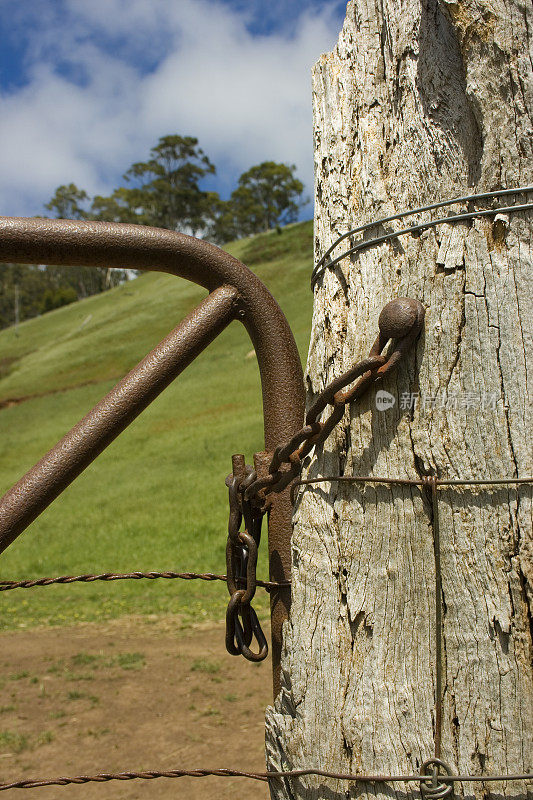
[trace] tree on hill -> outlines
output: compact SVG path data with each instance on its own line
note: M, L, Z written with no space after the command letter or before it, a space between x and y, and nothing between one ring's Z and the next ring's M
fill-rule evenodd
M58 217L151 225L205 236L219 244L296 221L299 211L309 200L302 198L304 185L295 175L296 166L270 161L266 161L252 167L240 176L237 187L227 201L222 200L217 192L201 190L200 183L207 175L216 173L215 167L198 144L197 137L174 135L163 136L151 150L148 161L134 163L123 176L128 185L119 187L109 196L95 195L89 210L87 193L72 183L58 187L53 198L45 207Z
M31 318L77 300L77 291L71 286L57 284L56 276L51 272L39 266L14 264L4 264L0 270L0 329L8 327L19 321Z
M76 301L78 298L75 289L72 287L60 287L59 289L55 290L51 288L46 289L41 300L41 310L43 313L69 304Z
M140 221L134 205L133 190L121 187L114 191L112 195L108 197L97 195L93 198L91 209L91 215L94 220L102 221L139 224Z
M215 173L215 168L198 144L198 139L189 136L169 135L160 138L158 144L151 149L149 161L134 163L124 176L125 180L134 185L130 188L123 189L118 200L127 204L136 213L138 222L174 230L188 229L194 234L202 230L205 224L206 205L208 193L200 189L199 183L206 175Z
M53 213L54 217L64 219L88 219L89 213L84 209L82 204L89 200L89 196L83 189L79 189L73 182L67 185L62 185L57 188L54 195L49 202L45 204L45 208Z
M97 195L91 199L86 191L73 183L59 185L45 208L54 218L102 221L151 225L202 236L220 245L227 242L296 221L299 211L308 201L302 199L303 185L295 176L295 166L269 161L253 166L241 175L229 201L222 200L217 192L203 190L199 184L207 176L215 173L215 167L200 147L196 137L175 135L162 136L151 150L147 161L134 163L123 177L127 185L116 188L110 196ZM98 293L118 284L128 276L121 270L96 270L84 267L49 266L43 268L13 266L11 272L3 266L0 284L4 294L0 307L0 328L14 323L14 294L17 293L21 319L26 319L72 301Z
M228 242L239 238L244 235L239 227L231 200L226 201L222 200L217 192L211 192L207 194L205 202L205 212L203 236L210 241L218 245L222 245Z
M270 161L266 161L251 168L240 176L237 187L232 194L229 202L234 221L234 226L241 236L249 235L265 231L277 226L288 224L297 220L299 210L309 201L302 198L304 188L301 181L295 177L296 166Z

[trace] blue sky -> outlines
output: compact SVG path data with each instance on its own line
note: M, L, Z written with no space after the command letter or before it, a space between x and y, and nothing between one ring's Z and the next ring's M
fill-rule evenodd
M308 195L312 195L311 67L320 55L334 47L345 14L345 0L121 0L0 0L0 215L39 215L59 184L74 182L90 194L110 194L132 162L144 160L160 136L172 133L197 136L200 144L218 169L209 186L227 197L242 172L265 159L295 163Z

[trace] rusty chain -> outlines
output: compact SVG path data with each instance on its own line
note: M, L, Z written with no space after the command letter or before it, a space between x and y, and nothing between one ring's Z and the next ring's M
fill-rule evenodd
M255 592L256 582L255 574L262 518L269 508L268 494L281 492L300 474L303 460L316 445L323 444L334 428L341 420L348 405L361 397L393 371L413 345L422 328L426 310L419 301L409 298L396 298L383 308L378 321L379 333L368 356L331 382L317 397L307 412L304 426L285 444L277 448L267 463L256 453L254 467L245 464L244 455L233 455L233 472L225 479L229 490L229 515L227 549L227 569L230 598L226 619L226 648L231 655L241 654L251 661L263 660L268 652L267 643L251 604ZM329 404L334 408L322 423L318 419ZM259 647L258 652L252 652L250 645L254 636ZM392 345L386 356L382 354L390 341ZM237 588L237 578L244 582L244 588ZM342 390L355 381L353 388ZM244 519L244 531L239 530Z
M225 480L229 490L229 503L230 507L226 553L227 584L230 597L226 617L226 649L232 655L244 655L249 661L260 661L267 657L268 645L251 602L255 594L257 583L256 572L258 549L260 541L263 511L252 504L251 500L245 497L246 488L254 473L250 466L245 465L244 456L239 454L232 457L233 473ZM251 651L250 646L254 636L258 646L258 652ZM245 530L240 532L240 526L244 519ZM239 588L239 584L244 584L244 588Z

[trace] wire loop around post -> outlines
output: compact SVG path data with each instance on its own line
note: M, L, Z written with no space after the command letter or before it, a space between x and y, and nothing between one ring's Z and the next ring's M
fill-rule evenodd
M437 758L433 758L423 763L420 771L422 775L428 775L427 780L422 780L420 784L421 795L424 800L442 800L453 795L453 781L443 782L438 779L443 774L448 777L452 775L451 768L444 762Z
M533 193L533 185L463 196L441 201L374 220L352 229L340 235L326 251L314 267L311 277L311 291L327 269L332 267L345 258L357 252L409 233L415 233L435 227L441 224L459 222L481 217L499 214L505 214L533 209L533 203L528 203L474 211L470 211L420 223L370 239L359 241L339 256L333 259L329 258L334 249L347 238L356 234L363 234L370 229L389 222L402 219L408 216L456 204L483 200L512 195Z

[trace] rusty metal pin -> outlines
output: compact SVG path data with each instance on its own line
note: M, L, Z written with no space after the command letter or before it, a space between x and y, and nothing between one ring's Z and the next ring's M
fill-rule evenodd
M234 477L241 481L243 480L246 474L245 458L244 454L233 454L232 457L232 472Z
M409 334L414 325L418 323L420 312L423 307L419 301L411 298L404 297L394 299L385 305L380 314L378 320L378 326L381 333L388 339L399 339Z

